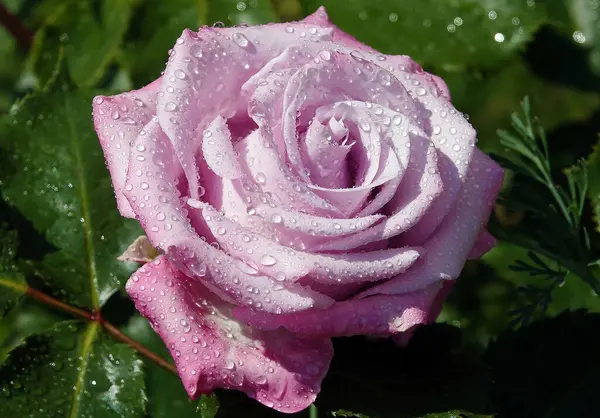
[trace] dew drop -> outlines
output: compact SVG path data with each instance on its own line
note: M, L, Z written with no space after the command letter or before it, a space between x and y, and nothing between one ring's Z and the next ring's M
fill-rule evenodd
M256 174L256 181L260 184L266 184L266 177L264 173L260 172Z
M264 255L261 259L261 264L265 266L272 266L276 264L277 262L276 258L275 258L272 256L268 255Z
M191 47L190 52L191 55L196 58L202 58L203 54L203 52L200 46L196 45L195 45Z
M246 36L241 33L234 33L232 36L233 42L237 45L243 48L244 48L248 47L249 43L248 38L247 40Z
M175 103L171 102L167 102L164 107L165 111L170 112L172 112L176 110L177 109L177 105Z

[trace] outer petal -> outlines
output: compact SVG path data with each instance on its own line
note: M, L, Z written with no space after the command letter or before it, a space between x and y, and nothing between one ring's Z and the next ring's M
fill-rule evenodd
M386 295L375 296L363 299L353 299L335 303L333 306L323 311L317 310L311 310L300 313L288 315L273 315L254 311L247 308L238 308L234 309L234 315L254 327L266 330L272 330L284 327L298 335L310 337L329 336L339 336L393 334L405 332L417 325L428 323L428 314L432 304L441 287L437 283L421 291L407 294L390 296Z
M161 257L138 270L127 283L127 290L141 313L148 318L171 352L181 378L190 397L210 392L217 388L224 388L240 390L264 404L277 410L288 413L300 411L313 402L320 389L320 383L327 371L333 352L329 338L303 340L284 330L269 332L255 330L235 320L231 315L231 306L215 297L212 293L197 282L186 277L176 270L165 257Z
M420 66L413 61L409 56L388 56L380 54L375 50L369 46L362 43L333 24L329 19L325 7L321 6L312 14L306 17L302 22L306 23L313 24L332 29L332 37L334 42L355 49L368 53L372 53L376 55L379 62L384 61L388 58L393 58L406 62L406 66L416 69L426 76L432 87L436 88L439 93L450 100L450 95L449 90L446 84L440 77L423 72Z
M138 90L125 93L110 97L98 96L93 100L93 116L95 128L101 144L111 176L118 207L122 216L132 218L136 217L123 193L130 154L130 145L136 138L141 129L145 126L156 113L156 95L159 90L161 78Z
M469 260L475 260L480 258L486 253L493 248L496 244L496 239L485 229L480 232L477 238L474 245L469 254Z
M478 149L471 164L470 170L462 190L453 208L437 231L424 245L428 256L414 265L411 269L395 278L361 293L360 297L365 297L381 294L402 294L424 288L434 282L441 280L449 280L457 278L478 236L487 222L496 197L501 185L503 177L503 171L498 165Z
M358 49L364 51L371 51L376 52L375 50L357 40L350 35L344 32L330 21L324 6L321 6L312 14L306 17L302 22L313 24L332 29L333 31L332 35L334 42L339 43L348 47Z

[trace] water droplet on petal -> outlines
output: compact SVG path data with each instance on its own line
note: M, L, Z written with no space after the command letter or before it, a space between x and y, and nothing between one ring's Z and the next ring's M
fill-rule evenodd
M243 48L244 48L248 47L249 43L249 42L245 35L241 33L234 33L232 36L233 42L237 45Z
M260 184L266 184L266 177L264 173L260 172L256 174L256 181Z
M167 102L164 107L165 111L170 112L172 112L176 110L177 109L177 105L175 103L171 102Z
M272 266L276 264L277 263L277 259L272 256L268 255L264 255L261 259L261 264L265 266Z

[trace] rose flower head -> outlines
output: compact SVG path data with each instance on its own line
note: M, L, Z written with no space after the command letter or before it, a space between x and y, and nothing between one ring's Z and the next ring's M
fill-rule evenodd
M485 227L503 176L502 169L476 147L476 133L465 117L452 106L447 87L441 79L423 71L410 57L383 55L346 34L329 21L324 8L300 22L229 28L202 27L197 33L186 29L173 47L163 76L139 90L94 100L94 123L107 161L121 215L139 220L159 256L143 265L128 281L127 292L167 345L190 398L220 388L235 389L278 411L294 413L314 402L333 355L331 337L358 335L389 336L406 343L415 327L436 320L442 302L468 258L477 258L495 244Z

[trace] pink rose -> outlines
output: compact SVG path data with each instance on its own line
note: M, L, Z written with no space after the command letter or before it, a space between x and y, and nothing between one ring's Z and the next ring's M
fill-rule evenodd
M492 246L495 240L484 230L504 172L475 146L476 133L463 115L451 105L447 87L441 79L427 73L407 56L385 56L362 44L333 25L322 8L301 22L250 27L202 28L197 32L186 30L173 47L163 77L139 90L110 97L97 97L94 102L94 123L105 153L121 215L139 220L152 244L162 255L137 270L126 286L139 311L147 317L168 346L190 397L219 388L239 389L265 405L284 412L300 411L314 401L332 356L331 337L362 334L379 336L392 335L405 342L414 327L435 320L442 301L468 257L478 257Z

